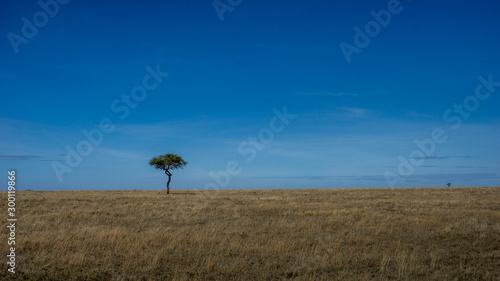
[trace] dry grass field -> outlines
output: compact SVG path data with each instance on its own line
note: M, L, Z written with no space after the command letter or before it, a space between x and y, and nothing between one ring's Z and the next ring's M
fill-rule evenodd
M18 223L16 243L17 263L15 276L7 272L7 229L2 227L2 264L0 280L441 280L500 280L500 188L492 187L470 188L347 189L204 191L172 191L169 196L163 191L59 191L55 192L23 191L17 193ZM3 192L2 208L6 211L7 194Z

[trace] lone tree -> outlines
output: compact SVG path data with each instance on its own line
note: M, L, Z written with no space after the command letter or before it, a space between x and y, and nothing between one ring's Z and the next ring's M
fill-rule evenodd
M171 180L171 176L172 176L171 170L179 169L180 167L181 169L188 163L185 161L179 156L175 154L168 153L168 154L157 156L150 160L149 164L157 169L165 170L164 171L167 176L168 174L167 190L167 194L169 194L169 184Z

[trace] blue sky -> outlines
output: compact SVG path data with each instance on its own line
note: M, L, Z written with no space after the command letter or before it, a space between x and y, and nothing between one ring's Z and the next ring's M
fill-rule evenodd
M499 185L500 93L500 5L495 1L259 1L195 1L47 1L47 11L36 1L10 1L2 4L0 30L3 35L0 45L0 90L3 105L0 114L0 171L17 170L19 189L52 190L96 189L165 189L166 175L149 166L147 161L154 156L170 152L179 154L189 163L185 169L174 172L171 189L228 188L291 188L444 186L448 181L454 186ZM102 119L109 121L114 129L82 156L79 164L71 166L67 163L68 147L74 149L86 139L82 131L98 130ZM144 79L151 89L128 105L122 98L144 87ZM232 161L238 162L239 172L226 178L226 165ZM340 46L343 42L358 50L346 58ZM284 109L295 117L283 121L275 118L277 110L282 115ZM283 129L275 132L270 129L270 120L279 120L274 124ZM386 20L383 25L374 18L374 12ZM247 142L255 136L259 149ZM443 134L432 140L435 129ZM254 158L241 152L256 151ZM364 37L370 43L355 45ZM151 72L160 72L162 76L154 78ZM414 141L427 143L422 149Z

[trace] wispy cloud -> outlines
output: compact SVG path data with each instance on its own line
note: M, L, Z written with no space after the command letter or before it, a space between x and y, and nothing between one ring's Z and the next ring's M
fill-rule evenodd
M430 118L435 117L435 116L428 114L423 113L412 110L407 113L408 116L418 118Z
M120 150L102 147L101 146L98 150L99 153L119 158L125 158L130 159L141 160L148 159L148 156L143 155L138 153L125 150Z
M475 156L426 156L422 157L414 157L409 159L422 160L420 159L427 160L442 160L454 158L460 158L464 159L479 158Z
M33 155L8 155L0 154L0 160L28 160L42 158L41 156Z
M300 114L301 118L307 118L307 120L314 120L314 122L323 121L370 121L373 117L377 117L377 111L369 109L359 107L351 106L346 106L336 107L332 106L330 109L322 111L315 111L308 113L304 113Z
M346 107L341 107L340 109L344 117L351 118L364 118L368 117L369 113L369 111L368 110L356 107L350 107L344 106Z
M122 124L116 128L115 133L138 138L143 138L153 140L153 139L178 138L184 139L187 137L195 138L193 137L206 137L209 135L215 135L219 132L224 132L228 130L227 128L238 123L234 120L221 118L202 117L197 119L188 119L165 122L142 124Z
M318 180L322 180L336 178L348 178L348 176L258 176L252 178L259 179L301 179Z
M463 180L493 178L500 178L500 175L496 173L443 173L433 174L427 173L429 174L416 174L406 177L407 181L414 181L421 182L436 181L446 179ZM387 181L383 175L375 175L353 176L338 176L318 175L316 176L266 176L252 177L258 179L297 179L320 180L355 180L378 181Z
M297 93L297 95L302 96L321 96L340 97L351 97L358 96L360 95L356 93L338 92L303 92L301 93Z

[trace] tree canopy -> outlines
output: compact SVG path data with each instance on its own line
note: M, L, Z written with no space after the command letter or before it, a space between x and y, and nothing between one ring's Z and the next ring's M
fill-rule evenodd
M182 168L188 163L179 156L175 154L169 153L168 154L157 156L150 160L149 164L157 169L166 170L173 170L177 169Z

